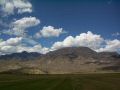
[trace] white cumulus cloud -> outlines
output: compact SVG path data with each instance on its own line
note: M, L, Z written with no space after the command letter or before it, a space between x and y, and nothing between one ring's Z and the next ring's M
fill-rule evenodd
M2 55L14 53L26 51L29 52L36 52L44 54L48 52L49 52L49 48L43 47L39 44L33 44L32 46L30 45L29 47L28 43L32 44L31 43L31 41L34 42L32 40L26 43L26 42L23 41L25 40L27 40L21 37L17 37L15 38L11 38L5 41L1 41L0 44L0 55Z
M61 48L68 47L78 47L82 46L84 47L88 47L98 52L105 52L103 51L112 52L120 52L120 40L116 39L112 40L108 40L103 38L99 35L97 34L93 34L93 33L89 31L86 33L81 33L80 35L74 36L76 37L70 36L66 37L63 41L58 41L53 44L52 47L48 48L43 46L39 43L38 43L31 39L21 37L11 38L5 41L1 40L0 43L0 55L5 54L10 54L12 53L25 51L30 52L36 52L44 54L50 52L48 51L53 51Z
M7 15L14 14L15 12L16 10L17 12L18 13L23 13L27 12L31 13L32 11L32 4L27 0L0 0L0 4L3 12Z
M0 43L0 47L5 46L9 45L7 46L11 45L9 46L15 46L19 44L20 42L21 44L22 38L23 37L17 37L15 38L11 38L5 41L1 41Z
M93 32L88 31L87 33L82 33L79 35L75 37L71 36L66 37L62 42L55 42L52 47L53 51L54 49L58 49L64 47L77 47L81 46L88 47L94 50L95 50L101 47L101 46L104 41L102 37L99 35L91 33Z
M16 51L16 46L20 45L22 40L22 37L18 37L20 38L17 37L15 38L11 38L5 41L0 42L0 53L3 54L7 54L16 52L17 50Z
M54 43L51 48L52 51L55 50L65 47L80 47L78 46L88 47L98 52L107 52L105 51L110 52L116 52L120 53L120 40L116 39L112 40L108 40L103 38L99 35L98 34L94 34L90 31L86 32L88 33L81 33L80 35L76 36L75 37L71 36L66 37L63 41L59 41Z
M10 34L17 36L26 36L27 30L25 29L38 25L40 22L40 20L35 17L30 17L32 16L28 17L25 17L21 19L17 20L13 22L12 21L11 28L11 29L4 32L4 33L8 34L12 35Z
M52 26L44 26L42 30L41 30L37 33L36 33L35 37L37 38L44 37L48 38L46 37L59 37L60 35L60 34L64 33L63 29L61 28L59 28L57 29Z
M96 51L102 52L104 51L113 52L120 52L120 40L116 39L112 40L107 40L106 43L105 47L102 48L102 47Z

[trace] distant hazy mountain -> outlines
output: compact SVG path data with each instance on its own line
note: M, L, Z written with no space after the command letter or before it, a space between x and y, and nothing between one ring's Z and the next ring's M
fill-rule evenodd
M37 53L30 53L24 52L20 53L16 53L9 55L0 56L0 72L9 73L19 73L36 74L62 74L73 73L71 74L80 73L93 73L110 72L119 72L120 70L120 56L118 53L114 52L104 52L98 53L86 47L66 47L68 48L64 48L54 51L50 52L44 55Z
M15 53L7 55L4 55L0 56L0 60L27 60L36 59L36 58L41 56L42 55L36 52L33 52L29 53L25 51L24 51L20 53Z

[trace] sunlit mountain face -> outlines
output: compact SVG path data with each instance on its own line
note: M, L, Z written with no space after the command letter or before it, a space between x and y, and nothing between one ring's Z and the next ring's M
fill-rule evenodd
M51 51L57 50L62 48L71 47L87 47L97 52L116 52L120 53L120 1L118 0L81 0L48 0L0 0L0 55L3 55L15 53L21 53L24 51L29 52L27 53L33 52L42 53L40 54L45 54Z

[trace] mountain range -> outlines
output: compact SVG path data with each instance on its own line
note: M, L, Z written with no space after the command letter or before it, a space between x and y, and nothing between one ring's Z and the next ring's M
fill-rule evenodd
M120 54L119 54L115 52L102 52L98 53L87 47L68 47L53 51L52 51L46 54L41 54L34 52L29 53L25 51L20 53L15 53L7 55L4 55L0 56L0 73L14 73L31 74L71 74L88 73L107 73L116 72L120 72Z

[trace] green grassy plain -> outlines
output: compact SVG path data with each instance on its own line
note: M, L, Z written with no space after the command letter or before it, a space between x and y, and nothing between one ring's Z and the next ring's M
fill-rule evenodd
M120 90L120 73L113 74L107 73L109 74L87 74L71 75L23 75L15 74L17 75L9 74L0 74L0 90Z

